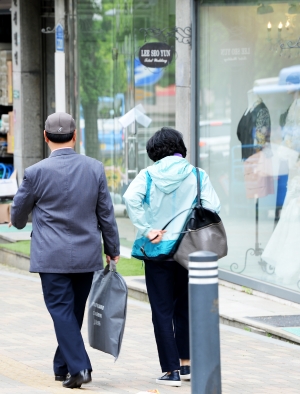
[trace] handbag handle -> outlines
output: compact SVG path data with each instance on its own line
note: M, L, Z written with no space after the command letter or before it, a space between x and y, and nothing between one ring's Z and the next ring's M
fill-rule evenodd
M157 234L157 236L151 239L152 240L148 239L144 242L144 244L140 247L140 251L144 254L143 255L149 259L149 258L146 253L144 248L145 248L146 243L150 242L157 238L158 236ZM183 213L187 211L192 209L193 208L189 208L184 210L179 213L168 222L162 229L163 230L165 230L168 225L176 218Z
M197 181L197 200L198 206L200 205L202 206L201 200L201 196L200 179L200 172L198 167L196 167L196 169L197 177L196 175Z

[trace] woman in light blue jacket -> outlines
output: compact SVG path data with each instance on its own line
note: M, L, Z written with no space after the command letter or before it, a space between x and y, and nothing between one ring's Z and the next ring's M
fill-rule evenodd
M157 379L155 383L173 386L181 386L181 379L190 380L188 305L188 271L172 259L179 237L192 207L196 204L197 189L196 170L185 158L187 151L180 132L168 127L164 127L152 136L146 146L149 158L154 161L153 165L141 171L129 186L124 196L128 214L138 231L132 250L132 256L145 261L146 284L151 308L155 335L161 367L165 375ZM200 181L202 205L206 208L219 213L220 209L220 202L205 171L200 168ZM164 231L164 226L174 218Z

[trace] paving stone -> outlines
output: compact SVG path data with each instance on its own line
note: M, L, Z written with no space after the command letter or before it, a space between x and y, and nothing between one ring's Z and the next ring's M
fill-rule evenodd
M66 389L62 388L61 383L53 381L52 359L56 346L56 340L51 319L45 307L39 282L27 280L28 276L2 276L0 272L0 394L23 394L66 393ZM221 325L222 388L224 394L288 394L299 393L299 379L300 347L227 326ZM84 392L96 393L135 394L139 391L158 388L161 394L175 392L182 394L190 393L191 387L189 382L183 382L181 389L156 385L155 378L161 375L153 332L149 304L129 300L128 315L121 354L116 363L112 357L89 347L87 339L87 325L85 320L82 331L86 345L94 369L92 385L86 386Z

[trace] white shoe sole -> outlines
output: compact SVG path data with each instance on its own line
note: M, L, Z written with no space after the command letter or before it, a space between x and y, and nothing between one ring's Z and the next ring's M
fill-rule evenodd
M181 381L175 381L156 379L156 383L159 384L169 386L177 387L181 387Z
M186 374L184 375L180 375L180 378L183 380L187 380L188 382L191 378L191 374Z

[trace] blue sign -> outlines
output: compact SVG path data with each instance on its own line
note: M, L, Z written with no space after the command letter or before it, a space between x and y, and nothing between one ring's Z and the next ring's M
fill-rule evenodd
M153 85L155 84L162 78L163 74L163 69L161 68L152 68L143 66L138 58L135 58L134 63L134 69L135 85L136 87L140 87L148 85Z
M61 24L56 25L55 33L56 41L55 39L56 46L56 51L64 52L64 30Z

